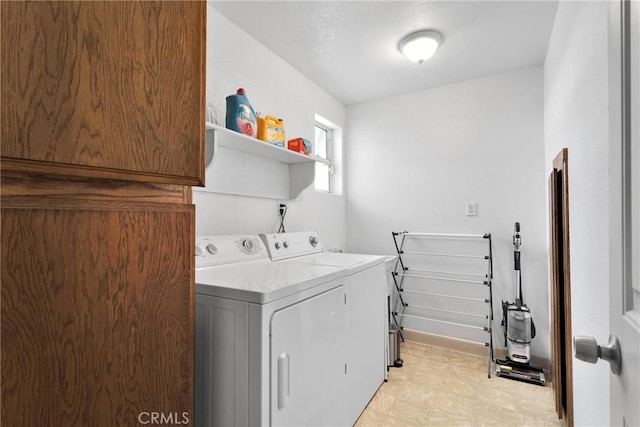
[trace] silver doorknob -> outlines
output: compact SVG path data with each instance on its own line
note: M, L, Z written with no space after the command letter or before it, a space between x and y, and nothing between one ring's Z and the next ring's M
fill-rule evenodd
M589 363L596 363L599 358L606 360L610 363L611 372L615 375L619 375L621 371L622 359L620 346L618 338L615 336L610 336L608 344L605 346L598 345L595 338L586 336L576 336L573 338L574 346L574 356L579 359Z

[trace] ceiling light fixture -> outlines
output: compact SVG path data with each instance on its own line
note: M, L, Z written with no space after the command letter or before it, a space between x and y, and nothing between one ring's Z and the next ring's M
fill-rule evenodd
M440 34L434 31L428 30L422 30L410 34L400 41L398 48L410 61L421 64L432 57L435 53L442 40Z

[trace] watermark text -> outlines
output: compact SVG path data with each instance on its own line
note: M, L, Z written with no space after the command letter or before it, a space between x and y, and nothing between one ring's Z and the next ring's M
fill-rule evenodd
M190 423L189 414L188 412L167 412L169 413L152 411L148 412L147 411L138 413L138 422L143 425L186 425Z

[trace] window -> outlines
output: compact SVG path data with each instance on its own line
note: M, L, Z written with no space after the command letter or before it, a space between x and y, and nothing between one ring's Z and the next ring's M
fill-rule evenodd
M343 132L341 127L317 114L315 116L315 123L313 147L313 154L316 156L326 160L326 162L315 162L315 178L314 187L317 192L341 196L343 183L342 180L342 146Z
M331 154L332 150L331 142L332 130L317 123L315 126L314 141L314 148L316 156L326 159L331 162L332 158ZM332 192L331 180L331 176L333 172L333 168L331 165L319 162L316 162L315 167L315 190L330 193Z

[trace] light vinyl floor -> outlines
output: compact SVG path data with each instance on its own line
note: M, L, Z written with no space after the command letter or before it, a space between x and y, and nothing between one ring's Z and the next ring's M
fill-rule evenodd
M487 358L416 343L404 342L401 346L401 357L404 361L403 368L390 368L388 379L380 388L356 423L356 427L386 426L560 426L554 407L554 395L549 381L544 387L495 376L495 368L492 364L491 378L487 378Z

